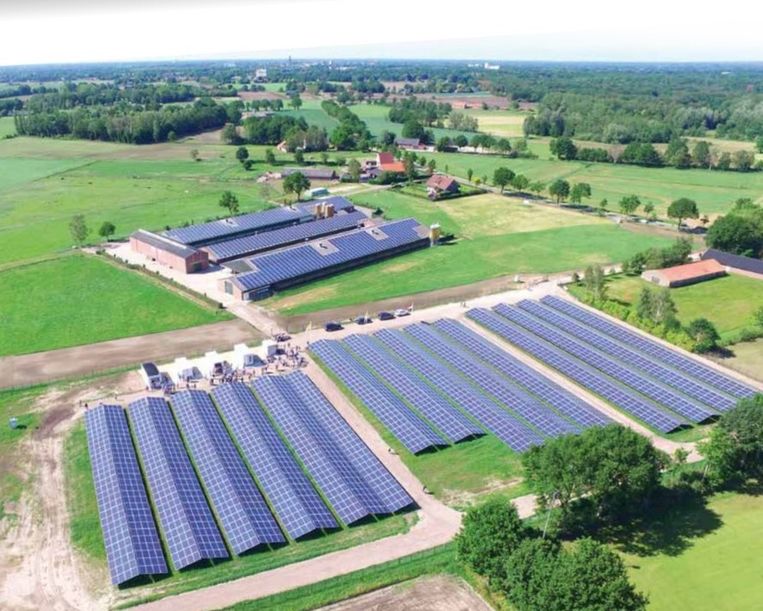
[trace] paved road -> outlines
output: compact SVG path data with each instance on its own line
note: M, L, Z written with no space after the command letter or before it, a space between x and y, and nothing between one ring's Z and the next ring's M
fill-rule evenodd
M4 372L0 380L0 388L31 385L64 379L82 377L94 373L154 360L171 359L181 355L196 354L215 349L229 350L233 344L244 342L258 342L263 338L253 327L241 320L232 320L197 327L153 334L25 355L0 358L0 371Z

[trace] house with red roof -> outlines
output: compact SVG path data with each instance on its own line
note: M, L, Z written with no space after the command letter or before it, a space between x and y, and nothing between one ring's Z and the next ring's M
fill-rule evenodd
M648 281L662 286L671 288L689 285L727 275L726 268L717 261L713 259L707 259L695 262L663 269L653 270L647 270L642 273L642 278Z
M435 199L444 194L454 194L458 193L460 189L460 185L453 177L442 174L433 174L426 183L428 195L431 199Z

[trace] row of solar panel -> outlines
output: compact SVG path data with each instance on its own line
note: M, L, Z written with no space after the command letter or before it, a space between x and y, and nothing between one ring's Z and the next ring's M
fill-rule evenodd
M131 403L126 412L119 406L100 406L86 415L88 442L106 550L113 583L120 584L140 576L168 572L137 459L138 455L172 564L177 571L200 561L229 558L229 548L235 555L266 546L286 543L285 533L294 540L316 531L339 528L339 521L349 525L372 515L393 513L413 504L409 496L304 374L297 372L284 377L258 379L253 392L241 383L221 385L212 391L216 403L203 391L185 391L172 396L172 410L162 398L146 397ZM138 452L137 457L129 427L131 426ZM322 491L335 515L318 492Z
M577 432L587 427L607 424L611 421L604 415L462 324L451 320L441 320L431 324L414 324L399 330L384 330L372 335L353 335L341 341L321 340L311 345L310 350L374 415L404 447L414 454L489 433L494 434L511 448L521 452L549 437Z
M734 405L736 398L752 394L753 390L681 354L575 305L555 297L546 297L542 303L524 300L516 306L499 305L494 308L495 312L479 309L469 311L468 316L596 393L660 431L669 432L688 424L707 421Z

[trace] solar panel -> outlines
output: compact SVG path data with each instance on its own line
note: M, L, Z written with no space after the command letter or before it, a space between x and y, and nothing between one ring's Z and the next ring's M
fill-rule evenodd
M532 446L542 444L542 437L510 415L471 385L466 379L461 377L421 347L412 339L398 330L385 329L375 334L374 338L389 350L390 358L396 357L424 377L434 387L457 403L461 408L471 415L489 431L515 451L524 452Z
M257 488L208 395L199 390L189 390L176 393L171 400L175 415L193 458L197 469L231 547L237 555L264 545L285 543L285 539L262 496Z
M405 403L368 370L355 360L337 341L321 340L310 345L310 351L322 361L363 403L390 431L404 447L414 454L435 447L449 445L442 437L436 433L417 415L408 408Z
M451 440L456 442L484 434L482 430L471 422L424 382L409 370L396 361L390 359L388 354L368 336L353 335L341 342L373 371L408 403L432 423Z
M439 331L463 345L485 362L491 365L539 399L544 401L563 415L584 427L599 426L609 424L613 421L584 401L573 395L483 337L456 321L444 319L433 324Z
M666 413L652 403L612 381L595 369L569 356L551 344L538 338L528 331L493 312L483 309L473 309L467 312L467 316L528 353L556 369L582 386L587 388L660 431L666 433L677 429L684 425L684 421Z
M232 280L241 290L248 291L263 289L310 275L318 272L341 268L346 269L352 262L382 256L386 253L399 252L427 245L429 241L427 234L423 234L420 224L414 219L402 219L370 228L361 229L307 244L285 248L277 251L256 255L249 259L249 263L256 271L239 275Z
M587 310L569 302L552 296L542 298L543 303L604 333L616 340L674 367L712 386L737 398L744 398L754 395L757 391L753 388L717 371L710 367L629 329L610 321L603 316L592 313Z
M112 584L118 585L144 575L166 574L168 570L142 478L124 411L117 405L103 405L88 411L85 416L88 447L101 526Z
M710 411L719 410L725 411L733 407L737 401L724 394L717 392L711 388L646 356L638 351L622 345L598 331L589 328L539 302L524 300L517 305L523 309L581 341L640 371L645 375L669 385L705 405Z
M497 313L522 326L531 332L623 384L642 394L658 404L670 409L694 422L703 422L718 413L672 390L667 386L652 380L634 370L619 363L601 352L558 330L536 317L517 308L500 304L494 308Z
M318 530L338 528L338 524L314 487L248 388L241 383L219 385L212 390L212 394L255 476L269 499L286 530L294 540Z
M154 397L146 397L131 403L128 410L151 494L172 561L176 569L181 569L206 559L223 559L229 556L183 443L168 405L164 400Z
M327 441L324 432L320 427L312 426L312 420L305 421L302 416L300 403L284 396L275 378L261 378L253 382L253 387L261 401L267 409L337 514L344 523L351 524L363 519L377 511L382 511L382 504L380 500L369 499L365 491L365 486L357 477L348 479L343 466L343 459Z
M259 252L267 251L297 243L357 228L358 224L367 220L366 215L359 211L353 211L329 218L307 222L292 226L256 234L252 236L231 239L215 243L204 248L209 252L213 259L219 262L249 256Z
M461 348L447 343L442 336L429 325L418 323L405 328L405 332L416 339L479 386L482 390L499 401L526 422L546 436L557 436L581 431L578 426L564 419L504 377L492 370Z
M321 424L334 443L342 452L350 463L368 485L383 502L390 513L396 512L413 504L413 500L398 482L366 445L308 377L300 372L295 372L281 378L289 384L304 406Z

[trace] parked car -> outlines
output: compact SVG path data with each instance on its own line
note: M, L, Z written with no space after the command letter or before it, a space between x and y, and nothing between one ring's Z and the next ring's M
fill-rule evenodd
M343 329L343 326L338 322L334 321L330 321L330 322L325 323L324 327L325 331L330 332L337 331Z
M392 312L386 311L382 311L378 313L378 319L382 321L391 320L395 318L395 316Z
M360 325L364 325L373 322L373 319L369 316L365 315L361 315L355 318L355 322Z
M286 342L290 340L291 336L286 333L277 333L274 338L276 342Z
M401 309L396 309L393 314L397 317L402 317L410 315L410 311L407 309L399 308Z

